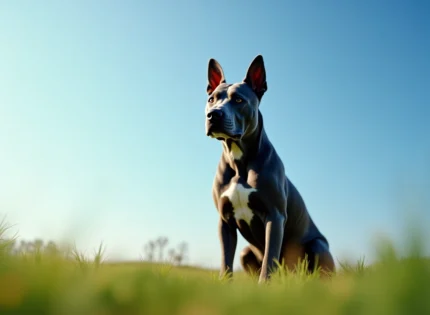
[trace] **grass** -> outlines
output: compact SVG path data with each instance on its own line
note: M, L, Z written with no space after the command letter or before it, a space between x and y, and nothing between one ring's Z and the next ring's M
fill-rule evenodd
M113 314L236 314L367 314L430 314L430 261L420 255L419 246L411 244L412 251L401 259L394 247L387 243L379 249L380 255L376 263L366 266L363 258L355 264L341 263L338 271L331 279L323 280L304 271L304 265L298 266L297 273L277 272L269 284L257 285L257 275L250 277L241 272L236 273L232 281L219 279L217 272L197 268L141 263L109 263L103 261L104 245L100 246L91 259L81 254L74 248L52 252L37 250L30 254L10 254L10 242L3 237L6 229L0 227L0 314L80 314L104 315Z

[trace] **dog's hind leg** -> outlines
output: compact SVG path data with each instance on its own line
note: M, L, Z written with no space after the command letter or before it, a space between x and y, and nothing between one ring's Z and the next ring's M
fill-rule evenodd
M309 261L308 270L312 272L317 269L320 269L320 275L325 277L335 272L335 265L334 260L329 250L327 242L325 240L318 238L310 241L306 244L306 252Z
M245 272L249 274L254 275L259 273L262 265L262 255L251 245L245 247L240 254L240 259L242 267L245 271Z
M283 250L281 253L281 262L288 271L291 272L295 271L297 267L297 264L301 263L305 258L305 250L303 246L303 245L299 243L301 242L288 240L284 244Z

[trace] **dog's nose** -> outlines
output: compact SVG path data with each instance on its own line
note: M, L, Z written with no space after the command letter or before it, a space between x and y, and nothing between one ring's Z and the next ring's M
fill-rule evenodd
M210 120L219 120L223 115L223 114L221 110L214 110L210 112L207 115L207 119Z

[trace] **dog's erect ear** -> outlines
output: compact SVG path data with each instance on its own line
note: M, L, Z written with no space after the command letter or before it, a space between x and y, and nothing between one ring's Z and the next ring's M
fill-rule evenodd
M207 93L210 94L214 91L219 84L224 83L225 83L225 79L222 67L220 65L215 59L211 59L209 60L208 69L208 80Z
M258 55L252 62L249 67L244 81L246 83L251 87L256 94L260 101L267 89L266 74L265 70L264 61L262 55Z

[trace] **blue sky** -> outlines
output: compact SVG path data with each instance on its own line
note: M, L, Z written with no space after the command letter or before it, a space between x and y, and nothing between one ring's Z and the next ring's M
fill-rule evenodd
M208 59L214 57L222 64L228 82L243 80L249 64L258 53L265 58L268 87L261 106L268 135L284 162L287 174L301 192L317 225L328 238L336 258L372 256L373 236L385 232L399 241L404 234L402 228L413 213L423 225L430 223L427 188L430 183L430 40L429 3L425 1L290 1L268 3L249 1L186 1L181 4L175 1L15 1L0 2L0 211L24 239L72 237L81 249L91 251L103 240L110 258L138 259L144 242L162 235L169 237L171 247L182 241L189 242L189 263L218 268L220 248L217 233L217 215L211 196L211 185L222 147L220 143L205 136L204 125ZM238 251L246 244L241 238Z

